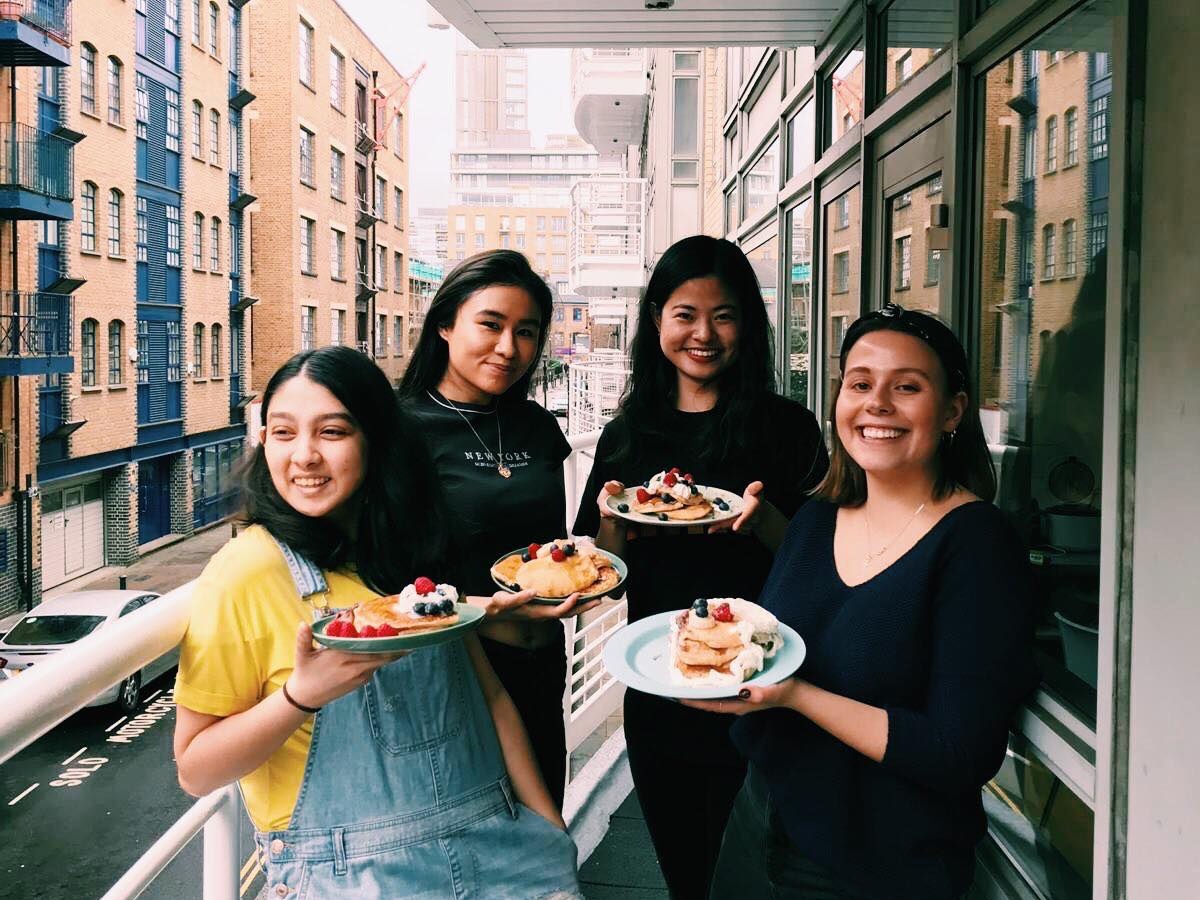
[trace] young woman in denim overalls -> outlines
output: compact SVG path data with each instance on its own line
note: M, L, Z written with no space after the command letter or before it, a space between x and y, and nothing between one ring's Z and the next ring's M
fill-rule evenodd
M322 611L399 590L441 557L445 543L437 486L421 444L408 435L385 376L367 357L346 348L332 347L297 355L273 376L262 398L263 429L246 477L246 530L213 557L198 582L179 667L175 751L181 786L197 797L238 779L266 871L268 898L398 898L577 899L576 849L538 771L519 717L474 636L397 656L357 655L313 648L310 621Z

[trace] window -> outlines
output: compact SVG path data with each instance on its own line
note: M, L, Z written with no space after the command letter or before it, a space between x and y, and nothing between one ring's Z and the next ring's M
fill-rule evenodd
M314 133L301 126L299 147L300 157L300 179L302 183L310 187L315 186L314 161Z
M457 231L462 232L466 230L466 215L455 215L455 227Z
M1043 265L1042 272L1043 279L1051 279L1055 277L1056 269L1056 238L1054 225L1048 223L1042 230Z
M301 351L306 351L314 349L315 345L315 307L309 306L301 306L301 321L300 325L301 335Z
M81 207L80 222L81 248L82 252L96 253L96 212L97 186L90 182L84 182L81 194Z
M402 333L403 325L403 319L399 316L394 316L393 321L392 350L394 355L402 355L403 351L403 337Z
M230 321L230 364L229 368L232 376L236 376L240 374L241 368L240 351L241 347L241 326L234 321Z
M215 2L209 4L208 28L209 26L208 43L209 53L215 57L219 56L219 31L220 15L218 6Z
M1057 170L1058 117L1050 116L1046 122L1045 157L1045 173L1052 173Z
M194 158L203 160L203 105L199 100L195 100L192 106L192 154Z
M238 121L231 116L228 129L229 138L228 145L229 153L228 168L231 173L237 173L239 169L240 133L240 127Z
M205 325L201 323L196 323L193 327L193 377L200 378L204 377L204 341Z
M675 154L689 156L697 155L698 129L698 101L699 81L695 78L674 78L673 109L673 132L672 149Z
M335 199L344 201L345 153L331 146L330 153L330 174L331 196Z
M194 269L202 270L204 261L203 245L204 239L204 216L199 212L195 212L193 218L193 256L192 265Z
M674 61L674 68L676 72L684 72L693 73L698 72L699 58L699 53L692 51L683 51L673 53Z
M556 233L566 233L567 229L567 221L566 217L559 216L551 217L551 230Z
M120 385L123 381L123 323L119 320L112 320L108 325L108 385Z
M386 315L380 314L376 316L376 325L374 337L374 355L378 358L386 355L387 340Z
M581 322L583 318L583 309L580 307L574 307L572 310L572 320L575 322Z
M1001 218L997 220L996 257L996 262L995 273L997 278L1003 278L1007 275L1008 219Z
M202 46L202 23L201 0L193 0L192 7L193 12L192 21L192 41L197 47Z
M167 265L178 268L181 264L180 254L181 250L180 215L180 211L178 207L167 205L165 209L167 232Z
M1108 156L1108 96L1105 95L1092 100L1089 108L1090 130L1090 160L1094 161Z
M405 135L404 116L404 112L396 112L395 117L392 124L393 128L393 133L392 138L394 155L399 158L403 158L404 154L404 139Z
M540 215L536 217L536 231L546 231L546 217Z
M564 311L563 306L555 305L554 310L554 320L558 322L564 321Z
M173 34L178 36L180 32L180 0L166 0L164 16L164 24L166 29Z
M913 70L912 65L912 55L911 51L905 51L900 57L895 60L895 85L902 84L912 77Z
M334 345L340 345L344 342L346 313L344 309L334 309L331 313L331 343Z
M844 229L849 227L849 195L845 194L835 201L835 229L838 230Z
M1106 247L1107 240L1108 212L1092 213L1089 221L1088 238L1088 272L1094 272L1098 256Z
M941 250L929 249L927 259L925 284L929 286L940 284L941 266Z
M345 60L339 52L331 47L329 58L330 104L339 111L343 111L344 99Z
M218 273L221 269L221 220L214 216L210 222L210 271Z
M518 233L515 237L515 245L517 249L522 249L522 250L526 248L526 235L522 233Z
M345 234L337 229L331 229L330 242L330 278L341 281L345 279L344 264L345 242Z
M405 288L403 270L404 266L403 259L403 253L399 251L393 251L393 290L398 293L402 293Z
M167 87L165 92L166 102L166 135L165 144L167 149L179 153L181 148L180 94L176 91Z
M147 199L139 196L136 200L136 253L138 262L147 262Z
M149 104L148 97L147 80L144 74L137 73L135 77L135 106L136 134L138 138L147 139L148 135Z
M308 275L315 275L314 249L313 245L315 228L315 221L306 217L300 217L300 242L301 272Z
M166 374L168 382L179 382L181 377L182 354L180 324L176 321L170 321L166 323L167 341L167 365Z
M1063 222L1063 227L1064 277L1071 277L1077 275L1076 246L1076 222L1073 218Z
M229 274L236 277L240 275L240 252L241 246L240 233L241 229L239 224L235 222L230 222L229 229L230 247Z
M387 248L382 245L376 245L375 250L375 283L377 288L384 291L388 290L387 269Z
M833 293L844 293L849 291L849 252L834 253L833 259L832 288ZM833 346L840 347L840 341L833 343Z
M109 244L108 251L110 256L122 256L122 218L123 196L119 190L111 189L109 195Z
M314 28L301 18L299 25L298 62L300 82L309 88L313 88L314 76L314 59L313 55L314 41Z
M460 248L465 246L465 241L466 235L460 232L455 234L455 246Z
M394 220L394 224L399 228L403 229L405 224L404 211L404 203L403 190L399 187L394 187Z
M911 283L911 235L895 239L895 260L896 290L904 290L909 288Z
M223 347L222 334L223 330L221 324L217 323L213 323L211 327L211 338L210 342L211 360L210 373L212 378L221 378L223 369L222 364Z
M1078 164L1078 131L1077 112L1076 108L1069 108L1064 115L1064 128L1066 141L1065 166L1072 166Z
M485 236L479 232L474 235L474 245L475 249L483 249Z
M96 386L96 349L97 323L95 319L88 318L81 323L81 385L86 388Z
M1026 128L1023 133L1022 174L1022 179L1028 181L1034 178L1036 170L1036 129L1032 126Z
M387 203L388 197L386 180L380 176L375 175L375 196L374 198L375 216L380 222L387 222Z
M486 227L486 220L484 215L476 215L474 218L474 230L478 232L484 231Z
M927 196L933 196L942 193L943 189L943 181L941 173L939 173L927 183Z
M97 56L95 48L85 42L81 47L80 72L80 97L81 111L95 116L96 106L96 62Z
M137 323L137 380L139 384L149 383L149 321L140 319Z
M220 137L220 113L215 109L211 109L209 115L210 133L209 162L213 165L219 165L219 152L221 144Z
M907 191L897 196L894 202L894 208L900 208L910 206L912 199L912 191Z
M839 352L844 339L848 326L849 316L843 315L831 316L831 350L835 353Z
M122 63L115 57L109 56L108 61L108 121L113 124L120 125L122 118Z

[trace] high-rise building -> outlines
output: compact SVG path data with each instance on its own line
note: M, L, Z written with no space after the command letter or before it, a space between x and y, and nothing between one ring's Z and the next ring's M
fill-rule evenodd
M489 148L529 146L530 141L528 126L528 60L525 51L469 48L463 41L458 48L456 58L456 148L480 147Z
M406 366L408 297L407 122L403 106L409 85L407 79L334 0L300 4L288 1L249 5L251 43L250 89L256 94L257 115L249 124L250 191L261 200L250 209L250 257L258 320L270 325L254 330L255 387L260 390L275 369L297 351L333 344L346 344L372 356L394 382Z

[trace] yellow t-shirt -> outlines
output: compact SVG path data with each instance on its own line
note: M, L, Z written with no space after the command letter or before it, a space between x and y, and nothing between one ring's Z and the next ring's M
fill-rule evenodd
M175 693L175 703L199 713L226 717L247 710L281 687L294 668L296 630L300 622L312 620L312 605L300 599L284 557L264 527L252 526L224 546L211 560L197 581L188 628L183 640ZM308 720L259 768L239 780L249 815L257 830L286 829L296 804L311 741L312 719ZM318 605L345 607L377 595L353 575L326 571L329 594L311 598Z

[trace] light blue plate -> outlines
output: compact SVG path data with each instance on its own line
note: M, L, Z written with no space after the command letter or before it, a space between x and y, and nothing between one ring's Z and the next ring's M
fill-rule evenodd
M463 638L481 624L484 617L484 610L462 602L454 608L460 619L454 624L437 629L389 637L363 638L338 637L326 635L325 630L336 616L329 616L316 621L312 627L315 641L327 647L352 653L388 653L413 650Z
M766 660L764 669L742 685L689 686L672 681L668 672L668 640L670 620L677 615L677 611L658 614L623 627L608 638L603 651L604 666L612 676L627 686L646 693L678 699L721 699L733 697L742 686L775 684L794 674L804 661L806 650L803 640L795 630L783 623L778 625L784 646L771 658Z

